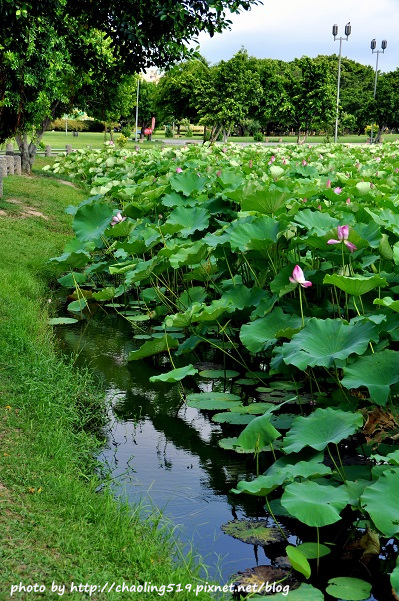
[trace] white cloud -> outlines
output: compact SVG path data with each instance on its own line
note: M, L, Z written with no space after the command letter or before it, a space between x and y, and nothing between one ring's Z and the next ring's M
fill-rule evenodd
M251 11L230 16L233 22L231 31L226 31L211 38L203 33L199 36L200 51L211 63L230 59L243 45L250 54L259 58L269 57L288 61L306 55L314 57L320 54L339 54L339 42L333 40L332 25L336 23L339 27L339 35L344 35L345 24L350 21L353 28L348 41L342 42L342 55L364 64L375 66L376 56L371 54L370 40L376 38L379 50L383 38L389 42L384 56L379 55L379 68L383 71L391 71L399 67L399 37L397 33L399 22L399 0L336 0L332 2L328 0L265 0L263 6L254 6Z

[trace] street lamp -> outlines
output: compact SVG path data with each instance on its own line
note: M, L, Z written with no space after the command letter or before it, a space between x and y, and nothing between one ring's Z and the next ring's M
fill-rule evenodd
M140 78L139 74L138 76L137 81L136 101L136 106L135 125L135 141L137 144L137 138L138 120L139 100L140 79Z
M351 26L349 21L345 27L345 37L341 37L337 38L338 32L338 25L334 24L332 28L332 33L334 37L335 42L338 38L340 42L339 51L338 79L337 88L336 114L334 142L337 143L338 131L339 106L340 88L341 63L342 43L343 39L347 41L349 36L351 32Z
M376 41L374 38L371 42L370 46L373 54L375 53L377 55L376 62L375 72L374 89L374 102L376 97L376 92L378 72L378 66L379 54L384 52L387 47L387 41L383 40L381 44L381 50L376 50ZM370 139L370 143L373 143L373 122L374 120L372 118L371 128Z

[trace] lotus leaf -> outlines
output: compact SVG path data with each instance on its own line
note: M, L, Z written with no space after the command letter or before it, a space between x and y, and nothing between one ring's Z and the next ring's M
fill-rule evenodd
M310 577L311 573L311 568L309 563L307 559L300 549L296 547L290 545L286 547L286 552L290 562L293 568L298 571L305 576L306 580Z
M304 556L308 559L313 559L325 556L331 553L330 548L325 545L311 542L305 542L295 547L301 551Z
M78 320L74 318L64 317L55 317L57 318L52 318L48 320L49 325L70 325L78 322Z
M239 372L232 370L214 370L208 369L210 370L203 370L199 372L199 375L204 378L215 379L230 379L239 376Z
M349 577L337 577L329 580L329 585L326 589L327 593L341 600L350 601L361 601L369 599L372 587L371 584L361 579Z
M224 300L228 304L239 310L257 306L261 300L267 296L267 292L257 287L249 288L242 284L240 285L232 286L229 290L223 293L221 300Z
M226 231L226 239L229 243L232 250L239 250L244 251L253 249L262 251L273 243L277 242L277 238L281 226L278 221L272 218L263 216L264 217L240 219L232 223Z
M389 397L391 386L399 381L399 352L386 349L368 356L360 357L351 365L344 368L344 377L341 382L343 386L350 389L355 388L365 387L369 390L370 396L374 402L381 406L385 406Z
M271 345L275 344L277 339L277 334L280 330L284 330L288 325L293 328L301 328L301 318L295 315L286 314L278 307L266 316L242 326L240 332L240 337L241 341L251 352L255 353L260 352L266 349Z
M114 212L111 206L105 202L94 202L80 207L76 213L73 223L73 229L78 239L82 242L101 239L101 237L109 226Z
M271 423L270 416L267 412L265 415L257 417L246 426L239 436L237 441L238 445L245 449L256 451L263 448L281 436L281 435Z
M203 207L192 207L188 208L179 206L171 213L166 223L180 226L180 235L185 238L191 235L198 230L203 230L207 228L209 224L209 214Z
M286 486L283 494L281 498L281 503L288 511L293 516L310 527L322 527L336 522L341 519L340 512L348 503L348 497L346 492L342 487L324 486L309 480L302 482L295 482Z
M191 376L197 374L198 370L194 368L192 364L179 368L174 369L169 372L161 374L157 376L153 376L149 378L149 382L156 382L160 381L164 382L173 383L180 381L187 376Z
M371 340L378 341L376 326L369 322L359 322L352 325L345 324L340 320L311 318L300 332L294 335L291 341L282 345L281 352L284 362L289 365L291 364L303 370L310 366L323 366L328 368L332 366L336 360L344 360L354 353L363 354L366 350Z
M194 302L200 303L200 304L204 302L206 298L207 294L206 289L196 286L198 287L193 287L189 288L182 293L177 300L176 303L183 311L190 308Z
M399 531L398 491L399 489L399 468L390 467L381 474L377 481L365 488L365 489L360 499L361 505L368 513L377 529L385 536L389 538L398 535Z
M248 414L244 413L243 414L235 412L230 411L226 412L218 413L212 416L212 421L219 423L227 423L237 425L246 425L255 418L255 415Z
M252 593L256 591L267 592L270 600L278 597L274 595L269 597L274 585L274 591L279 586L276 590L281 590L285 592L289 590L293 580L287 580L288 572L284 570L267 565L259 565L252 568L248 568L244 571L239 573L234 577L234 581L237 591L245 589L245 592ZM322 598L300 597L297 601L322 601ZM250 599L261 599L264 601L268 597L250 594ZM264 590L268 584L271 589ZM280 599L287 599L286 595Z
M399 558L397 558L396 563L396 565L393 571L390 576L390 580L392 588L398 598L399 596Z
M304 209L297 213L294 218L294 223L306 228L309 234L317 234L318 236L322 236L328 232L333 228L336 228L339 224L338 219L333 217L326 213L309 209Z
M387 286L387 281L379 276L375 275L369 277L357 275L351 276L346 276L335 274L328 274L324 277L323 284L332 284L350 295L357 296L363 295L377 287L383 287Z
M87 279L87 274L78 272L72 272L62 277L57 280L62 286L69 287L75 287L77 283L78 284L83 284Z
M308 446L319 451L323 450L331 443L338 443L356 432L363 424L363 416L359 413L351 413L329 407L325 409L319 408L307 417L298 416L294 420L291 428L284 439L284 450L288 453L294 452L295 453Z
M269 527L267 520L258 520L236 519L220 526L223 532L237 539L249 544L265 546L266 545L275 543L283 540L283 536L278 528L274 527Z
M285 205L290 193L288 189L282 189L275 186L271 186L268 188L256 188L252 182L244 190L241 205L243 211L255 211L266 214L272 214ZM280 176L284 171L281 167L270 167L280 171Z
M399 312L399 301L397 300L392 299L392 297L385 297L381 299L379 298L378 298L374 300L374 304L387 307L396 312Z
M197 173L192 171L184 171L184 172L176 174L171 177L170 182L172 189L177 192L181 192L187 197L191 196L194 192L198 192L202 190L207 182L207 177L199 177Z
M135 351L131 351L128 356L128 361L138 360L152 356L169 350L178 348L178 341L174 338L169 335L164 335L162 338L149 341L146 341L139 349Z

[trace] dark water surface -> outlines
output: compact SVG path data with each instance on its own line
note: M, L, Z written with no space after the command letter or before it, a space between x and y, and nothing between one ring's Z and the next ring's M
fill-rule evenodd
M264 517L263 505L255 498L228 493L238 480L251 476L256 468L252 455L240 455L226 451L218 447L217 441L226 435L218 424L213 423L208 415L185 405L178 411L181 400L177 385L159 383L151 384L148 378L160 372L148 362L141 361L127 362L128 352L141 345L143 341L133 339L134 332L130 324L116 315L100 315L86 322L58 329L63 352L78 354L77 365L86 365L103 380L110 406L108 441L98 458L110 468L115 493L128 498L132 505L142 501L143 513L161 510L176 526L176 533L180 540L190 542L209 568L208 578L227 581L236 571L257 565L255 554L259 553L258 564L270 564L262 549L258 550L223 533L220 526L236 517ZM204 387L212 385L205 382Z

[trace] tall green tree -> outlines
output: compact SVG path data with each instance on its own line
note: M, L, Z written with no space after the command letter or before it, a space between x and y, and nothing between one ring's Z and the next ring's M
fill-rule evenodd
M290 70L287 80L286 97L290 99L290 106L287 106L287 120L296 131L298 143L303 143L307 138L312 128L317 125L327 128L333 119L335 107L335 99L336 93L332 75L328 68L328 64L321 59L315 60L305 56L290 63Z
M399 68L392 72L381 74L378 80L376 91L376 96L373 108L373 114L378 125L378 130L376 138L376 142L380 142L382 134L386 128L399 128Z
M241 49L230 61L223 61L210 68L208 77L201 81L198 92L197 101L197 110L203 124L211 127L211 142L215 141L221 132L223 133L223 140L226 141L233 127L247 119L261 92L259 74L251 68L251 64L246 51Z
M47 122L75 106L82 86L95 92L104 80L102 47L87 40L97 30L109 44L114 60L111 74L118 76L133 74L151 65L164 67L189 53L185 44L202 31L214 34L229 26L228 11L248 10L258 0L186 0L183 4L169 0L103 0L97 3L90 0L25 0L7 0L0 3L0 18L2 33L0 44L0 143L16 134L25 147L21 149L24 170L30 170L38 142ZM33 132L30 142L26 138ZM114 99L109 95L110 102Z

